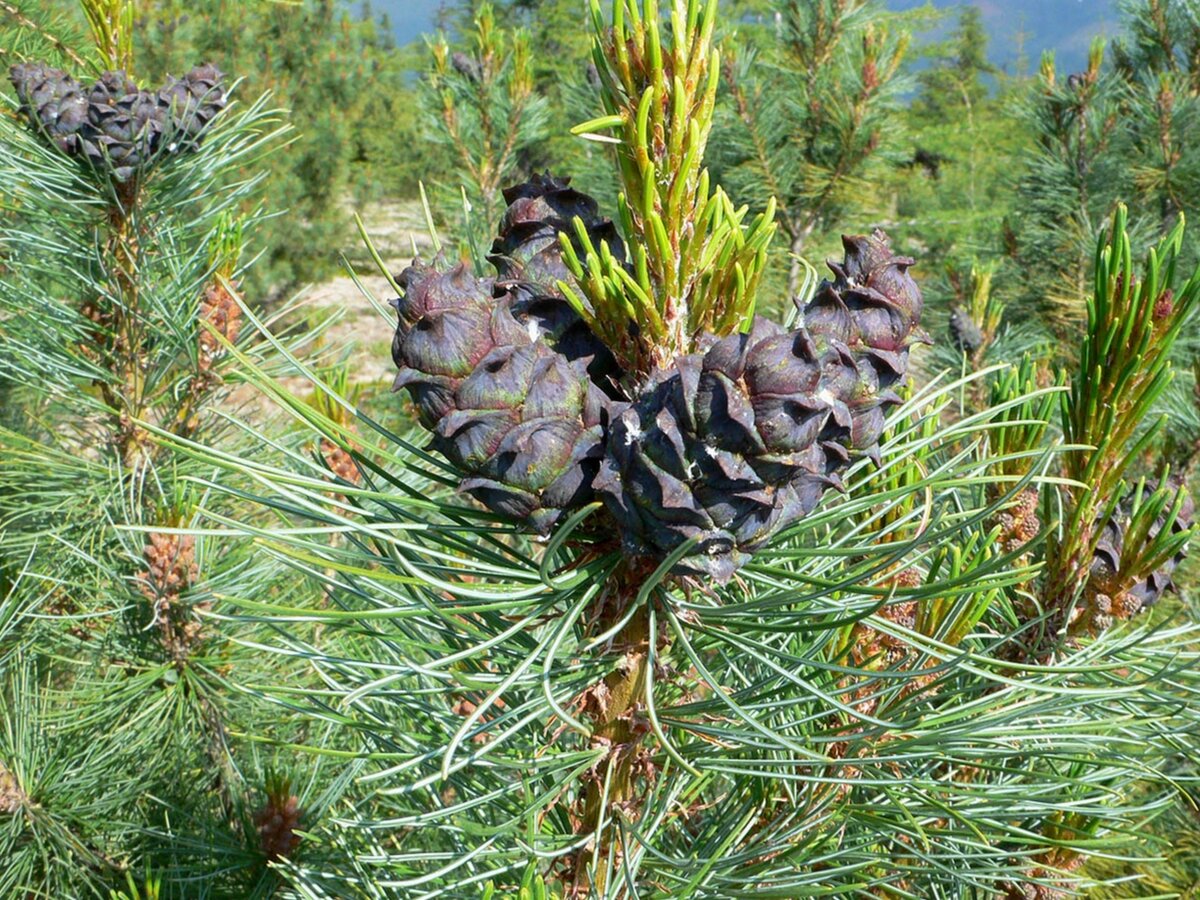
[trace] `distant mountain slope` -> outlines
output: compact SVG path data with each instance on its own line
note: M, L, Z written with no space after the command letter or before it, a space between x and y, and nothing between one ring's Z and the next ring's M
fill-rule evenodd
M1116 30L1116 0L973 0L982 10L992 38L992 57L998 64L1011 68L1017 57L1020 32L1025 31L1025 52L1031 66L1035 66L1043 49L1055 49L1063 69L1072 70L1082 67L1089 41L1097 33L1113 34ZM430 27L441 0L374 0L372 6L378 11L389 12L399 41L408 43ZM890 8L902 10L922 5L925 0L885 0ZM958 6L958 0L933 0L938 7ZM580 0L581 12L586 4Z
M1035 69L1044 50L1054 50L1061 69L1071 71L1084 68L1089 44L1097 34L1112 36L1119 31L1119 19L1116 0L972 0L980 8L989 33L991 57L999 65L1011 71L1022 48L1030 66ZM886 0L889 8L902 11L923 5L924 0ZM936 6L944 8L960 5L958 0L933 0Z

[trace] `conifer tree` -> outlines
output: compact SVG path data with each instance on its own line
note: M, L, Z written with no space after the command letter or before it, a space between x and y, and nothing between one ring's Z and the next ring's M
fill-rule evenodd
M612 219L561 177L542 176L512 187L484 277L479 260L421 259L395 279L393 358L417 424L400 434L373 421L299 360L294 367L343 412L316 409L268 371L248 365L247 377L292 412L311 438L343 447L363 476L337 491L299 455L279 460L202 454L291 521L278 533L243 525L325 589L329 608L307 612L285 603L255 604L252 617L277 616L281 632L263 648L310 665L327 687L312 698L266 683L255 691L330 728L358 778L344 784L337 821L320 823L287 875L303 896L489 896L533 888L530 867L559 894L578 898L780 896L1048 897L1086 886L1085 856L1138 854L1140 828L1178 796L1169 771L1181 742L1195 732L1196 624L1168 619L1157 606L1192 531L1187 495L1156 467L1142 473L1145 415L1169 380L1171 352L1200 297L1200 277L1184 267L1180 229L1137 264L1122 211L1097 242L1086 342L1069 385L1040 384L1036 362L916 385L904 383L922 309L913 260L894 253L881 234L846 238L844 257L783 326L757 313L776 215L769 204L752 220L715 185L704 164L721 67L715 3L676 1L663 21L654 1L615 0L611 18L591 4L602 108L576 132L613 141L621 191ZM991 402L964 416L957 398L982 381ZM337 653L292 630L305 623L337 639Z
M544 117L538 138L524 149L519 172L526 173L554 169L572 172L572 184L597 197L615 203L617 188L606 143L577 140L569 131L575 124L591 116L599 102L599 75L590 58L590 34L578 26L580 6L575 0L501 0L495 4L497 19L507 27L520 30L528 35L531 73L534 91L545 100ZM462 16L479 5L477 0L461 0Z
M908 150L886 183L895 200L896 238L903 247L919 247L930 269L942 268L947 278L927 281L930 332L950 339L937 345L932 362L935 367L981 366L999 360L1016 361L1037 342L1044 328L1036 317L1010 315L1002 321L998 315L1014 284L1008 273L995 271L1004 218L1014 206L1012 157L1027 149L1030 141L1012 107L1028 85L1005 78L988 61L987 35L975 6L960 7L957 25L947 39L918 49L914 55L920 64L916 77L919 88L904 116ZM986 390L973 392L979 398L986 396Z
M1168 233L1181 213L1193 211L1200 186L1200 154L1188 137L1200 122L1200 28L1189 4L1159 0L1141 0L1124 5L1128 37L1113 42L1114 66L1126 83L1134 153L1130 162L1135 174L1135 182L1148 217L1157 214L1159 232Z
M547 99L535 92L529 34L523 30L498 27L492 4L484 2L473 13L464 49L453 48L444 32L428 41L431 59L423 83L423 108L425 121L436 124L426 134L454 160L447 173L461 182L445 184L451 189L442 206L449 206L459 196L469 211L468 239L477 242L487 236L490 226L503 210L502 188L513 181L522 168L523 154L545 137Z
M1052 53L1043 57L1035 93L1030 105L1028 126L1038 141L1018 188L1018 229L1009 237L1010 250L1015 253L1029 311L1047 319L1061 336L1078 328L1088 291L1092 251L1100 231L1117 200L1133 192L1128 169L1120 160L1125 141L1119 78L1104 66L1105 44L1100 38L1091 45L1086 70L1063 77L1056 69Z
M918 73L919 93L911 108L910 117L916 126L911 129L917 142L909 167L921 169L935 180L940 179L943 166L962 168L966 204L972 213L989 205L982 186L987 156L995 153L995 148L985 137L986 111L982 108L989 98L989 86L984 78L996 75L998 71L987 60L988 43L980 9L969 5L959 8L957 25L949 40L925 51L931 57L929 66ZM929 139L942 133L928 134L928 124L947 125L964 133L965 141L948 142L955 150L934 148Z
M245 102L229 94L234 78L205 63L160 81L145 77L135 63L133 6L120 0L84 0L92 41L63 52L71 72L32 57L14 62L0 117L0 171L6 214L0 225L6 272L0 284L0 374L10 387L0 441L6 463L0 475L0 867L0 896L105 897L117 890L161 896L268 896L279 886L267 863L293 853L296 843L277 828L268 836L255 821L273 823L277 806L294 820L310 803L311 778L290 796L266 776L273 759L238 741L237 734L296 735L234 685L287 673L245 645L255 631L226 625L230 597L262 598L297 587L295 577L208 534L192 533L215 471L162 439L250 455L258 446L227 419L240 406L235 360L243 353L259 358L242 291L247 262L245 239L261 217L256 199L271 152L280 146L284 125L264 100ZM215 507L232 516L237 501L221 501ZM284 338L294 348L309 336Z
M805 273L800 258L814 233L825 233L854 214L886 207L886 200L867 189L869 177L897 136L898 98L905 86L899 74L909 36L890 23L872 0L780 0L772 5L777 26L761 50L730 51L724 58L728 114L734 119L718 132L716 148L720 179L736 200L760 211L773 196L786 251L791 254L787 282L789 295L796 296Z
M342 248L351 241L352 221L345 206L352 197L378 195L398 183L416 188L402 155L422 146L418 134L400 138L416 119L415 103L407 102L409 56L396 51L389 26L376 18L358 16L335 0L230 3L219 0L146 0L138 3L136 25L144 36L135 48L135 65L152 81L190 69L199 60L209 61L226 71L239 72L245 97L270 92L287 112L293 129L259 191L273 210L289 210L292 216L265 219L251 235L250 253L261 258L246 275L251 291L272 288L277 296L290 287L335 271ZM0 42L15 41L22 58L35 58L77 70L82 66L63 58L52 42L67 48L78 44L78 26L83 23L76 0L26 2L0 7ZM365 128L364 122L391 121L389 129ZM9 7L23 10L20 18L5 12Z
M969 121L974 115L974 109L986 97L988 89L983 77L996 74L996 69L987 58L987 36L979 7L963 6L958 11L958 22L949 39L929 51L935 62L916 76L921 88L919 100L929 114L943 118L964 112Z
M409 99L405 56L396 52L389 27L371 16L359 16L338 0L304 0L295 3L251 2L233 4L216 0L156 0L139 4L138 13L145 36L137 45L139 67L155 77L186 68L199 57L242 74L244 92L251 97L270 92L287 112L292 131L262 187L262 195L274 211L288 210L289 216L265 220L256 231L251 252L266 252L249 274L251 288L274 288L274 294L336 272L342 250L352 239L352 221L346 207L351 198L377 195L393 189L393 180L404 176L398 149L419 146L419 141L399 138L417 113ZM367 126L367 122L393 122L387 130Z
M1039 145L1029 156L1018 189L1020 201L1008 242L1024 287L1023 306L1049 318L1064 335L1081 322L1090 285L1091 248L1101 227L1120 201L1128 202L1135 245L1141 247L1168 234L1197 196L1200 156L1187 138L1200 114L1195 71L1195 15L1189 4L1158 0L1137 0L1122 5L1126 36L1107 47L1101 38L1092 44L1086 71L1064 75L1055 69L1053 56L1044 57L1037 89L1030 103L1028 123Z

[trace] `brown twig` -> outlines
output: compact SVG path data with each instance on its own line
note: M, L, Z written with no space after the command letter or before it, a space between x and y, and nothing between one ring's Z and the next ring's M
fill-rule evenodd
M591 889L603 893L605 875L599 864L592 880L588 869L610 853L621 854L607 835L605 825L614 814L637 817L639 802L637 783L645 757L641 742L646 730L638 715L645 689L650 640L648 607L635 611L625 626L614 638L614 647L623 654L617 668L587 693L585 707L595 726L592 737L593 746L605 748L606 754L592 772L577 829L579 833L592 835L592 842L580 853L576 862L574 882L576 894L586 896ZM614 574L606 606L596 624L603 631L627 613L641 586L641 573L631 567L624 567Z

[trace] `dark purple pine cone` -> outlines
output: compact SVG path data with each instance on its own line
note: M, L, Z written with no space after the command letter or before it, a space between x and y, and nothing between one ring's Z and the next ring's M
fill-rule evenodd
M616 257L624 256L624 246L611 221L599 215L596 200L569 187L569 179L558 179L546 174L506 189L503 194L508 205L489 259L497 270L499 284L513 292L515 308L532 316L559 352L573 359L586 359L591 378L613 397L618 396L621 373L612 354L558 291L557 281L574 281L561 257L560 232L574 236L573 218L582 218L595 247L605 240Z
M675 567L676 574L706 574L723 583L749 559L750 553L782 526L807 511L800 493L782 476L783 468L764 459L752 459L739 448L743 433L706 432L701 423L712 418L713 407L703 408L702 384L708 377L706 355L695 354L676 361L673 370L661 372L637 402L614 417L603 464L594 486L618 524L626 552L631 556L664 557L691 538L697 543Z
M16 91L21 111L34 127L42 129L49 139L65 153L76 153L79 131L87 116L87 99L79 84L63 71L38 63L25 63L12 66L10 72L10 79Z
M451 67L462 76L473 83L480 83L483 79L483 70L481 62L458 50L450 56Z
M138 169L145 165L157 150L163 133L167 127L167 109L159 103L157 95L142 90L121 71L104 73L89 93L87 120L81 130L83 153L92 164L102 170L111 170L113 177L120 182L129 181Z
M128 182L159 151L165 136L170 135L169 152L196 148L205 129L226 104L221 72L213 65L198 66L180 79L171 79L159 92L144 91L122 71L107 72L86 91L65 73L39 63L15 65L9 73L25 116L67 155L84 157L95 169L109 174L118 182Z
M906 354L908 346L919 332L919 322L923 308L923 301L919 288L907 270L915 263L912 258L895 255L885 234L877 229L872 236L843 236L844 259L841 264L829 262L836 278L822 282L813 298L804 308L804 325L812 335L822 334L849 347L866 349L876 356L882 353Z
M491 281L477 279L461 264L447 271L415 263L400 275L398 282L405 294L392 302L399 315L398 326L393 338L392 357L399 371L393 389L407 388L415 404L421 424L431 430L454 408L454 395L461 382L493 347L510 344L521 339L520 326L508 316L499 315Z
M535 288L535 293L557 295L557 281L573 282L573 277L560 257L559 233L566 233L575 239L574 218L581 218L593 244L598 250L602 241L607 243L614 257L624 259L624 246L613 223L599 214L597 202L589 195L571 188L569 178L556 178L548 174L533 175L531 180L506 189L503 196L508 206L488 259L496 267L501 283L520 282Z
M460 488L494 511L527 521L534 530L546 534L564 511L580 507L593 499L592 482L602 454L603 427L611 400L588 377L589 357L570 358L554 349L554 322L546 322L511 293L497 288L493 279L478 279L460 265L446 271L415 264L400 276L404 296L394 302L400 318L393 343L393 358L399 370L394 387L409 389L423 425L434 432L433 446L466 475Z
M1122 503L1105 525L1094 552L1087 593L1088 607L1096 631L1106 627L1114 619L1127 619L1158 602L1163 594L1174 589L1173 573L1186 556L1186 547L1143 579L1129 584L1121 578L1120 565L1130 514L1129 503ZM1195 511L1195 502L1188 495L1178 515L1168 526L1165 520L1169 508L1150 530L1150 538L1154 537L1166 526L1175 534L1192 527ZM1156 490L1157 484L1149 481L1144 488L1146 494Z
M215 65L207 64L192 69L181 78L169 77L166 84L159 92L159 101L168 111L172 134L168 149L172 152L198 147L202 134L228 103L223 84L223 74Z
M900 402L893 389L906 374L909 345L916 336L921 306L921 293L907 271L913 260L894 256L882 234L846 239L846 261L830 265L838 279L824 283L804 310L805 325L791 333L759 318L749 334L721 338L705 352L677 361L673 371L660 373L635 404L615 417L596 488L620 526L628 554L663 558L691 538L697 545L676 567L677 573L701 573L725 582L771 534L812 510L827 487L840 485L839 473L849 462L853 451L870 452L876 448L888 408Z

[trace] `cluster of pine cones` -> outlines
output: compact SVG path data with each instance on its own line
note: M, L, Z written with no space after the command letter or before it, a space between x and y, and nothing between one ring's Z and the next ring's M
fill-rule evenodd
M810 512L855 454L875 451L887 411L901 400L894 391L907 372L909 344L920 338L921 292L907 271L914 260L893 254L883 233L844 239L845 257L802 311L803 324L792 332L757 317L748 333L701 338L697 351L646 377L620 371L614 358L554 286L572 278L560 255L559 233L573 234L573 218L581 218L595 246L604 240L618 259L625 253L612 222L600 216L594 199L547 174L504 192L508 207L490 257L496 277L476 278L463 266L414 263L398 280L404 296L393 302L400 317L393 344L397 388L408 388L422 423L434 433L434 446L467 476L460 487L492 510L519 519L545 535L565 514L601 498L629 556L659 561L679 550L675 574L698 574L726 582L771 535Z
M888 410L901 401L895 389L906 376L910 344L925 339L919 325L923 296L908 271L914 260L893 254L884 233L844 238L844 257L801 310L801 326L790 332L759 316L747 333L701 338L698 350L647 376L626 373L555 286L573 279L560 253L559 234L574 235L573 219L581 219L594 247L604 241L618 259L626 252L612 222L600 215L595 199L546 174L504 192L508 206L489 259L498 274L480 279L460 265L414 263L397 279L404 295L392 302L400 316L393 342L397 389L407 388L423 425L433 433L433 446L466 476L459 487L484 505L546 535L566 515L600 498L628 556L656 562L681 551L674 574L707 576L724 583L773 535L810 512L856 454L875 454ZM1174 558L1144 581L1121 590L1122 619L1151 604L1169 587ZM1113 522L1097 549L1092 581L1118 568L1122 528ZM1188 508L1172 528L1185 528L1192 518Z
M92 86L86 87L64 72L40 63L24 63L13 66L9 74L23 113L32 126L63 153L84 160L119 183L127 183L161 151L174 155L197 148L206 128L226 104L222 73L213 65L197 66L181 78L170 78L158 91L143 90L122 71L107 72Z

